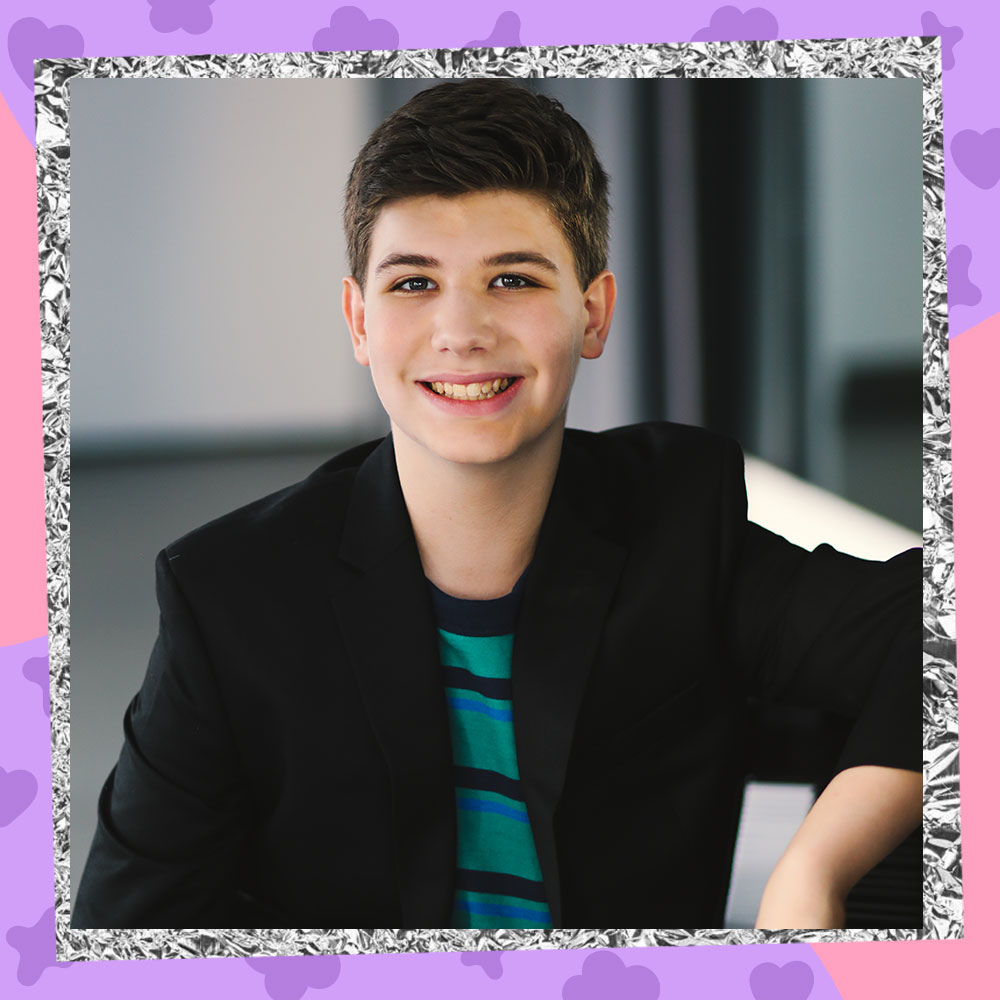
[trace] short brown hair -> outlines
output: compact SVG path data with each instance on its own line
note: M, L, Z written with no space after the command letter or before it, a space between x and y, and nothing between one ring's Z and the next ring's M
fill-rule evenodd
M395 200L424 195L452 196L475 191L508 190L534 193L546 200L573 253L578 278L583 289L606 267L608 238L608 179L585 129L555 100L505 80L475 80L440 84L420 92L381 123L372 133L356 157L347 185L344 214L350 269L355 280L364 287L373 228L381 210Z

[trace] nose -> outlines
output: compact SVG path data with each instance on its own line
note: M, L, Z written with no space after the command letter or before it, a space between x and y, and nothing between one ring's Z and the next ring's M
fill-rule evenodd
M463 356L479 351L488 351L496 345L497 333L488 305L472 293L465 290L453 288L438 298L432 337L432 345L435 350Z

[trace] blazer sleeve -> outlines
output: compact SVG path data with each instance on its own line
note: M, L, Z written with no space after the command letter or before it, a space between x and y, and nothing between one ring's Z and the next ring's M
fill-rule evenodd
M748 693L778 703L829 710L854 720L835 770L866 764L922 770L922 550L910 549L885 562L862 560L823 544L810 552L747 520L742 454L738 454L732 492L743 518L735 537L736 560L729 608L732 655L741 668Z
M75 901L72 922L74 927L196 927L227 926L227 903L233 891L243 824L244 800L241 770L220 692L193 613L180 589L165 551L156 560L156 586L160 612L159 632L141 689L129 705L124 720L125 739L121 754L100 795L98 825Z

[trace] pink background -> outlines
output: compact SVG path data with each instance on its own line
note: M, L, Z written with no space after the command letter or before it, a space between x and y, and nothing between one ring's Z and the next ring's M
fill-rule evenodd
M1000 682L988 628L995 618L989 569L1000 564L1000 533L995 526L998 484L995 437L1000 407L995 383L1000 364L1000 185L972 185L949 158L946 165L948 246L969 245L974 251L969 277L983 293L977 303L952 304L951 356L962 768L962 842L966 937L960 941L638 950L621 954L627 965L642 964L656 973L660 996L690 995L785 1000L841 996L853 1000L886 996L929 997L949 992L962 997L996 996L992 974L1000 869L993 844L996 826L994 762L998 745L991 707L1000 695ZM37 713L38 689L20 675L23 662L45 653L46 603L34 151L25 131L31 123L31 96L5 52L0 54L0 446L3 515L0 519L0 707L0 766L10 772L48 758L48 720ZM47 966L34 978L8 935L35 924L52 899L51 799L42 787L29 808L0 829L0 883L10 887L14 876L30 871L32 890L0 893L0 995L45 997L214 996L224 993L281 1000L336 991L367 995L558 997L565 980L581 971L585 952L521 953L505 957L501 979L460 963L456 955L345 958L336 984L283 992L239 959L154 963L99 963L64 969ZM672 7L629 0L610 7L592 0L533 3L519 11L441 0L420 4L363 1L367 17L391 21L402 48L455 47L490 36L499 18L509 44L685 41L707 24L719 4L699 1ZM204 31L155 29L150 12L171 0L120 0L82 5L76 0L8 0L0 19L4 35L23 17L77 27L87 56L185 52L305 50L338 9L336 0L276 4L219 0L211 4L212 26ZM1000 124L995 48L999 14L992 3L943 0L932 8L941 24L963 28L954 48L955 66L945 73L945 146L963 128L984 133ZM920 35L925 5L901 0L883 3L776 0L766 5L781 38ZM810 993L794 985L788 964L803 961L814 971ZM762 961L785 965L789 976L766 982L752 972ZM206 7L206 0L187 0L188 6ZM275 964L311 960L273 959Z

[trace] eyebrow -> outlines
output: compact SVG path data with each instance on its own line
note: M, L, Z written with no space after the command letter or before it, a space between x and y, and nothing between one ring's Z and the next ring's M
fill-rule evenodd
M434 268L440 266L440 262L435 258L413 253L393 253L384 258L377 266L374 273L378 274L393 267L402 266L425 268Z
M485 258L482 263L486 266L503 266L523 264L532 264L557 274L559 270L557 266L552 260L537 252L524 250L525 251L510 251L501 253Z
M484 267L507 266L522 264L532 264L557 274L559 270L556 264L549 258L535 251L519 250L499 253L485 258L481 262ZM392 268L402 266L424 268L436 268L441 266L438 259L421 254L409 253L392 253L379 262L375 270L376 275Z

